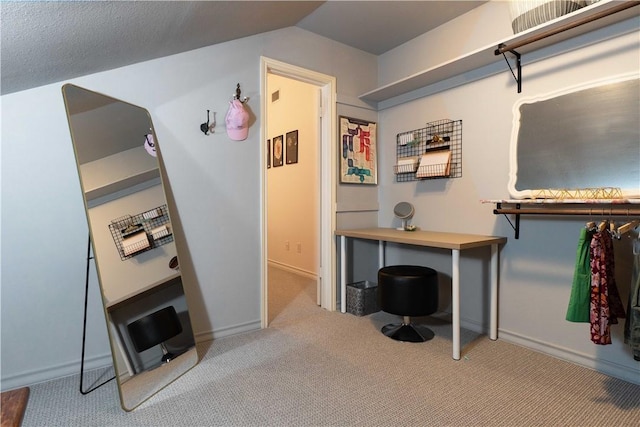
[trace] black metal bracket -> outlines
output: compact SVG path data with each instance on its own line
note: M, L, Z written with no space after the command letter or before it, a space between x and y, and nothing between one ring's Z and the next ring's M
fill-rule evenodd
M86 265L85 295L84 304L84 318L83 323L82 346L80 378L80 383L79 390L82 395L88 394L116 378L115 376L103 382L102 383L87 390L83 390L84 367L85 353L86 333L87 315L88 297L89 279L90 261L94 258L91 255L91 238L89 234L88 243Z
M241 95L241 92L240 83L237 83L235 94L233 97L234 100L238 100L242 103L244 104L244 103L248 102L249 97L244 97L244 99Z
M496 204L496 209L494 209L493 213L496 214L502 214L507 220L515 232L515 239L519 239L520 223L520 214L518 213L515 214L515 225L508 216L500 211L501 208L502 210L502 206L501 202ZM515 205L515 206L518 211L521 207L519 203Z
M640 5L640 1L623 1L598 12L584 16L579 19L568 22L545 31L538 32L529 37L512 42L508 45L501 43L494 52L496 56L502 54L509 65L512 73L518 84L518 93L521 93L521 89L522 81L520 55L515 49L555 35L614 14ZM508 51L516 57L518 76L516 77L504 53Z
M516 51L516 50L511 49L507 51L515 56L516 62L517 77L515 74L513 68L509 62L505 54L506 50L502 49L507 45L500 44L494 53L498 55L502 54L517 84L517 92L521 94L522 88L522 73L521 54Z
M496 207L493 211L494 214L503 214L515 231L515 239L519 239L520 221L520 215L548 215L605 217L603 218L615 217L640 218L640 205L628 203L620 200L616 201L603 199L604 203L583 203L564 199L560 202L549 199L543 208L537 204L533 205L524 202L523 204L511 201L503 201L504 203L515 206L503 208L502 203L495 200ZM507 215L515 215L515 224L511 221ZM556 206L563 205L562 209Z

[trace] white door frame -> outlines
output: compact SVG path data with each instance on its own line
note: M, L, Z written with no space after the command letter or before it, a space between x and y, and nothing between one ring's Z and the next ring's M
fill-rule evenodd
M336 192L337 160L336 135L336 81L334 77L302 68L261 56L261 110L260 114L261 130L261 141L266 141L267 117L269 95L267 91L267 74L274 74L314 85L321 90L321 116L320 125L322 134L320 144L320 229L318 234L320 246L319 281L320 296L319 301L321 307L331 311L336 311L336 289L335 280L336 250L333 237L336 220ZM265 328L268 324L267 263L267 176L265 143L260 145L261 192L260 196L261 216L261 327Z

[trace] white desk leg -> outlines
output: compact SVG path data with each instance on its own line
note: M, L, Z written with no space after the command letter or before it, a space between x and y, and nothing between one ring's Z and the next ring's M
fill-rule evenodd
M489 336L491 340L497 340L498 336L498 274L499 276L498 267L498 261L499 257L498 248L498 244L491 244L491 266L490 270L491 282L491 288L490 293L491 297L490 318L490 334Z
M380 242L379 240L378 256L379 254L379 268L381 268L385 266L385 255L384 250L385 246L385 242L381 240Z
M341 248L340 251L341 256L340 261L341 261L340 282L340 296L341 312L346 314L346 261L347 257L346 250L346 236L341 236L340 239Z
M458 360L460 359L460 277L459 266L460 250L454 249L452 251L452 294L453 328L453 359Z

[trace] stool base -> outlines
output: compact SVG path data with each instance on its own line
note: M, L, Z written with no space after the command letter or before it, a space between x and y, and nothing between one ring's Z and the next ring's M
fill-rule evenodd
M423 342L431 340L435 335L433 331L425 326L404 323L400 324L389 324L384 326L381 330L384 335L398 341L409 342Z

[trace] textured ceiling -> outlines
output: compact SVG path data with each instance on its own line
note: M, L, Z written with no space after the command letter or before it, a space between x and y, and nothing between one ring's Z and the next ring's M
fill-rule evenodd
M486 1L189 1L5 1L0 2L1 36L0 90L5 94L165 56L285 27L296 26L365 51L378 55L477 7Z

